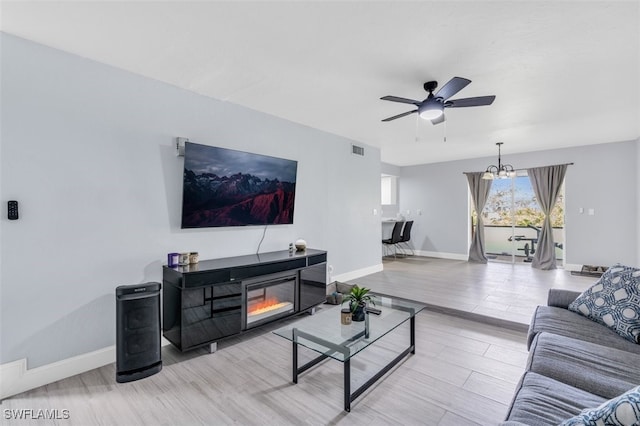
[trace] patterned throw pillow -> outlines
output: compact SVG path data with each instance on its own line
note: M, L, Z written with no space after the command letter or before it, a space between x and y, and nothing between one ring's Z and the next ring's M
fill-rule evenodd
M615 426L635 426L640 424L640 385L615 398L605 402L595 409L586 409L576 416L565 421L559 426L581 426L585 425L592 426L608 425Z
M615 264L607 270L595 284L584 292L574 301L567 308L612 329L625 338L636 343L640 343L640 269L619 264Z

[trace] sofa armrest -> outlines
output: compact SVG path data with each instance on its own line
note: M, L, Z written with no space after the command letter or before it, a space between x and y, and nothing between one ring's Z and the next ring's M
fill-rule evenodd
M548 293L547 305L553 307L568 308L569 304L575 300L581 293L580 292L560 289L551 288Z

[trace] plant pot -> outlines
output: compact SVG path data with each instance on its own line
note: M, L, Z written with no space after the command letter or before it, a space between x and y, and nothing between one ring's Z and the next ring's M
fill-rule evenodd
M354 311L352 308L352 320L357 322L364 321L365 319L365 304L359 304L355 309Z

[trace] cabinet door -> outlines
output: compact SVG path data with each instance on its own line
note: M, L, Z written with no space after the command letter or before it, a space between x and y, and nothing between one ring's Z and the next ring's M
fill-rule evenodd
M214 286L210 286L191 289L182 289L182 350L212 342L223 337L239 333L241 329L241 289L239 283L221 286L225 289L221 291ZM218 297L220 293L224 294Z
M326 262L322 262L306 268L300 271L300 312L322 303L326 300Z

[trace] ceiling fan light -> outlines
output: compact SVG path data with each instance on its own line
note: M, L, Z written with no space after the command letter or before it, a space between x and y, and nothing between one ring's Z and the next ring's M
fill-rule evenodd
M443 113L442 109L437 109L433 108L435 109L426 109L419 112L420 117L426 120L433 120L439 118Z
M439 118L443 113L443 108L444 108L443 104L434 99L429 99L419 107L419 116L426 120L433 120Z

